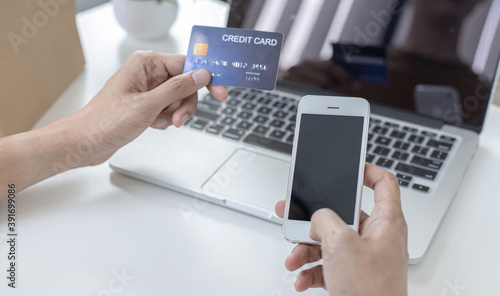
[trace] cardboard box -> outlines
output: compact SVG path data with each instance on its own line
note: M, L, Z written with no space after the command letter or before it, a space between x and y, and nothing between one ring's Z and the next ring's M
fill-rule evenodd
M0 1L0 59L1 63L0 72L0 137L29 130L54 101L72 81L84 67L85 62L75 20L75 5L73 0L17 0L13 1Z

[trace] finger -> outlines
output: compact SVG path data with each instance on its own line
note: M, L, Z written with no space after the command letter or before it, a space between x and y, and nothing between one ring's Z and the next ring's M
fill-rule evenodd
M208 85L207 88L214 97L219 100L222 101L226 100L228 96L228 93L225 87L224 86L212 85Z
M369 215L365 212L362 210L361 209L360 218L360 222L358 223L362 224L365 220L369 218Z
M352 230L335 212L330 209L325 208L319 210L314 213L311 219L311 226L310 230L309 235L313 240L320 241L324 244L328 244L332 242L337 234L341 234Z
M152 128L159 129L165 129L170 125L172 124L172 119L171 121L172 113L170 110L163 110L158 116L154 122L150 125Z
M170 76L176 76L182 74L183 72L185 60L185 55L180 55L161 53L150 51L143 51L139 50L130 55L129 59L133 60L146 66L161 66L162 70L170 74ZM126 63L123 65L127 65L130 63ZM133 65L134 67L137 65Z
M294 271L300 268L305 264L315 262L321 259L321 247L312 245L298 244L292 251L285 261L285 267L290 271Z
M282 200L278 202L277 203L275 206L275 211L278 217L283 218L284 216L284 212L286 203L285 200Z
M153 108L162 109L178 100L186 98L196 93L201 88L206 86L210 80L211 76L207 70L202 69L183 74L173 77L147 93L147 101L151 103Z
M323 265L318 265L303 271L299 274L295 283L295 288L298 292L302 292L310 288L314 288L325 287L323 275Z
M402 211L399 187L397 179L395 175L383 169L368 163L366 163L365 168L364 181L364 185L374 190L374 199L376 207L383 207L385 211L393 214L400 215Z
M133 81L132 89L141 92L146 92L155 88L174 76L182 74L185 60L185 56L165 54L149 51L136 51L129 57L120 70L120 72L125 72L131 81Z
M195 114L198 101L198 97L196 93L183 100L183 101L181 105L173 114L172 118L172 122L174 126L179 127L181 126Z

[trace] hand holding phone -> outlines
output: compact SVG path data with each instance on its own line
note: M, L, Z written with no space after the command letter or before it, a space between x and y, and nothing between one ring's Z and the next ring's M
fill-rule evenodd
M329 208L336 212L351 228L358 230L360 211L370 109L368 102L362 98L342 97L306 96L300 100L297 117L296 130L290 170L283 228L285 238L292 242L318 244L309 235L311 217L316 210L323 208Z

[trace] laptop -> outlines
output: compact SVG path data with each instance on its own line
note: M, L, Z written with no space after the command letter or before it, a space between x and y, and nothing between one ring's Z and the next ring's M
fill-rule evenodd
M117 172L168 188L248 214L277 223L282 221L273 213L276 202L285 198L298 100L305 95L339 95L364 97L370 101L372 111L366 161L386 169L395 174L399 181L404 214L408 224L410 264L419 262L427 251L474 155L496 80L500 51L499 1L399 1L255 0L247 0L230 3L228 26L241 28L283 32L284 38L277 88L273 91L228 88L229 99L221 103L206 92L200 92L197 113L181 128L169 128L165 131L149 129L137 139L120 150L110 160L110 167ZM373 205L373 191L364 188L362 209L370 214Z

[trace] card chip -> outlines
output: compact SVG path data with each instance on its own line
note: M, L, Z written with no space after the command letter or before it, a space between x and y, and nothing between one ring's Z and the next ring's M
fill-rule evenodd
M206 56L208 52L208 50L209 44L203 43L195 43L193 53L195 55L201 55Z

